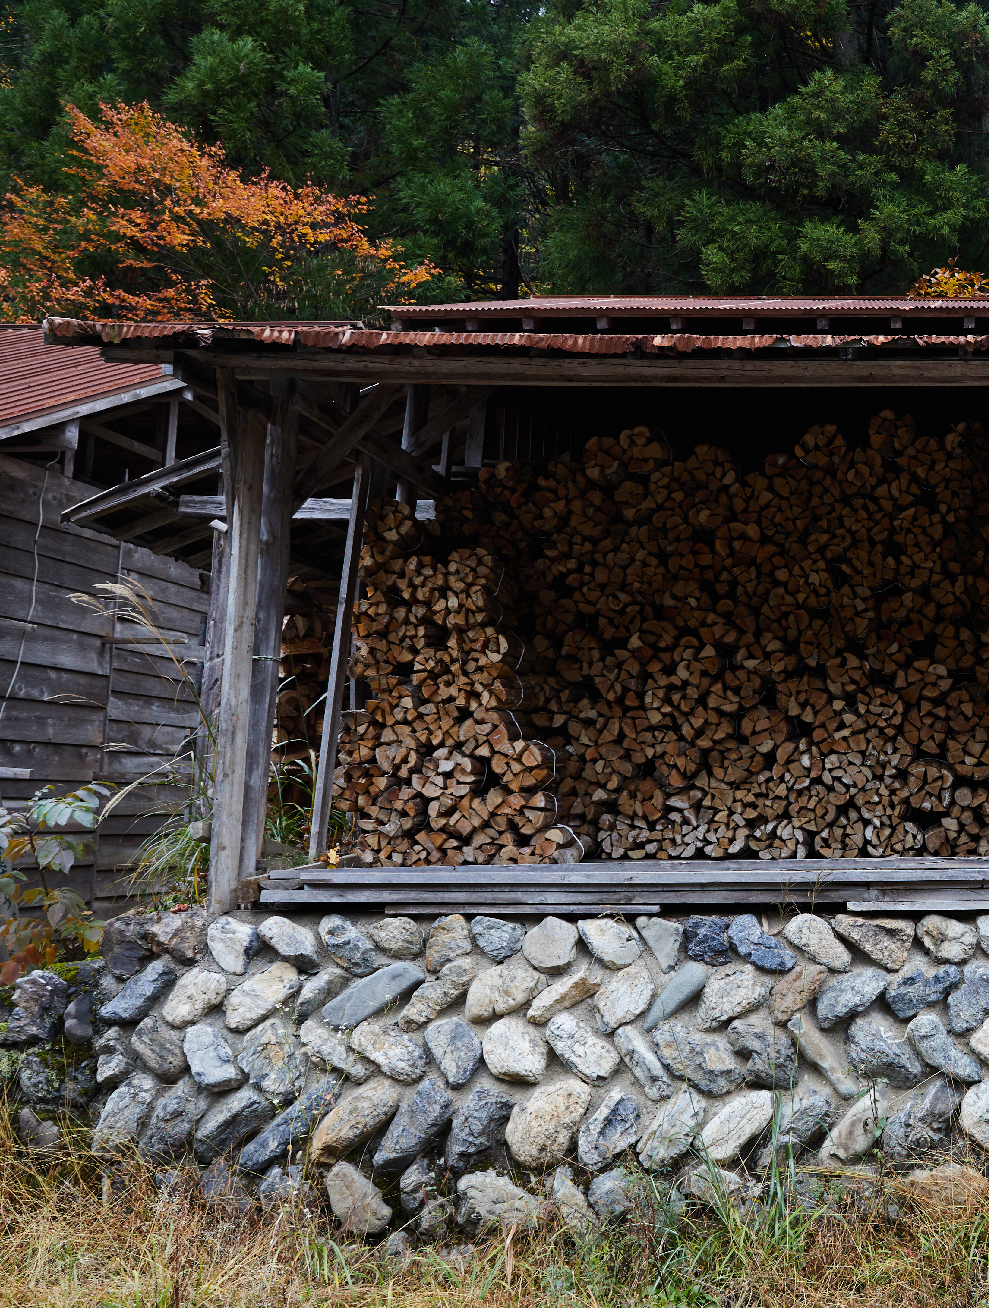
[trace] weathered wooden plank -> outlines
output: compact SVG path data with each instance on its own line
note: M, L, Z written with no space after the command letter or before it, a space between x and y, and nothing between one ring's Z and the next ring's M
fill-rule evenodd
M989 910L989 895L973 893L969 898L938 898L936 892L926 891L913 898L896 900L872 899L846 902L846 911L855 914L867 912L899 913L908 912L924 914L931 913L943 914L948 913Z
M163 377L161 381L148 383L114 395L106 395L11 422L0 427L0 440L28 432L42 429L55 423L81 418L96 412L106 412L121 405L158 397L182 388L183 382L171 377Z
M71 599L75 591L47 582L38 586L33 596L34 605L31 620L32 624L102 636L112 635L112 624L110 619ZM22 621L26 620L32 605L32 582L30 576L21 576L0 572L0 617ZM160 601L155 607L163 629L186 636L198 635L202 615L195 610L185 609ZM132 634L127 626L121 625L116 634ZM95 591L96 597L107 603L107 597ZM133 635L148 635L134 628ZM87 593L94 593L91 586Z
M23 639L23 662L42 667L49 666L66 670L73 669L98 675L107 668L107 649L96 635L32 623L26 627L24 622L0 617L0 658L13 663L21 652Z
M189 734L189 728L182 726L177 727L160 723L148 723L112 718L107 722L105 746L115 750L125 746L128 751L146 754L159 754L170 755L181 750Z
M181 727L187 730L195 727L198 722L198 713L193 702L187 698L184 703L175 701L162 695L157 697L149 694L135 694L117 693L116 688L109 702L109 719L139 723L155 723L167 726ZM116 673L114 683L116 687Z
M100 749L92 746L73 746L62 744L53 745L35 740L17 740L0 738L0 765L10 767L29 768L33 771L36 787L49 781L90 781L99 772L102 756Z
M186 576L184 580L175 580L142 572L140 568L123 566L124 577L131 577L138 581L157 606L168 605L195 616L189 616L190 630L199 630L199 621L208 609L208 590L203 590L200 571L189 568L183 564Z
M160 490L172 491L181 485L216 472L220 465L220 451L217 447L180 461L166 468L162 468L88 497L63 511L66 521L76 523L91 521L153 495Z
M28 741L58 745L100 746L103 742L103 726L104 712L102 708L69 704L43 706L29 700L12 698L4 701L4 711L0 721L0 732L5 742Z
M160 674L130 672L115 663L113 684L114 692L134 696L162 697L171 705L185 705L187 711L196 711L192 692L185 682L177 678L173 665L173 674L170 678Z
M58 526L56 518L50 525L44 525L37 540L38 555L50 559L77 562L84 548L87 566L112 576L116 573L119 553L117 543L108 537L89 530L68 526ZM8 514L3 504L4 494L0 491L0 532L5 543L12 547L33 553L38 522Z
M22 699L35 702L40 712L47 701L54 710L62 702L84 702L99 708L105 707L107 683L106 675L30 663L22 661L18 668L13 660L0 659L0 690L6 691L11 699Z

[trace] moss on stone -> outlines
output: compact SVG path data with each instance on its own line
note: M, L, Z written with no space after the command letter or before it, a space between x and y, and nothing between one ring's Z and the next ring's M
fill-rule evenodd
M74 984L78 976L79 970L79 962L57 962L48 966L43 970L53 973L61 978L69 984Z
M0 1048L0 1083L7 1084L15 1080L25 1056L23 1051L6 1048Z

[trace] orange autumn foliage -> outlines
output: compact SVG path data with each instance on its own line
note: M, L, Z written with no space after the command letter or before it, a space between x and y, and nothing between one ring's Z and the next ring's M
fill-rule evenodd
M145 104L101 106L101 120L93 122L71 104L67 110L74 147L66 163L66 194L18 181L0 205L0 320L35 321L49 313L88 318L170 320L189 317L231 319L342 316L384 297L403 301L438 273L432 265L407 266L393 241L372 242L357 220L371 208L361 197L337 197L309 184L294 188L265 174L248 181L226 163L221 145L202 146Z

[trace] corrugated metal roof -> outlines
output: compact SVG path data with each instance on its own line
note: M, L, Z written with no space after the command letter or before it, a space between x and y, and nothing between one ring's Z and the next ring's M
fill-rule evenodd
M0 330L0 425L49 412L55 412L86 400L127 391L150 382L163 380L160 365L137 364L112 365L102 361L99 348L89 346L73 349L54 349L45 345L42 328L30 327L6 327Z
M906 296L688 296L678 295L632 296L622 295L546 295L517 300L486 301L425 305L391 305L382 307L400 319L445 316L481 317L486 316L579 315L704 314L751 313L800 316L812 313L856 314L866 316L889 313L922 316L945 312L967 315L982 310L989 315L989 296L957 298L917 298Z

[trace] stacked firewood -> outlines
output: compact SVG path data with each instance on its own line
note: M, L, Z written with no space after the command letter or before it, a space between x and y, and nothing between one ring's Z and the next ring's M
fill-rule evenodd
M372 692L364 715L347 726L341 748L340 797L358 813L368 847L391 861L542 861L592 850L607 858L786 858L989 854L989 579L984 574L989 522L988 452L980 427L956 426L942 440L919 435L912 421L884 410L855 448L832 426L813 426L793 448L744 473L725 449L700 444L681 462L645 427L588 441L581 462L565 457L540 468L506 464L481 469L477 486L441 501L431 539L402 506L383 504L369 520L362 566L367 593L357 606L355 672Z
M309 758L311 749L318 752L323 723L323 707L329 669L338 598L338 582L289 578L280 655L279 678L274 735L274 758L284 761Z

